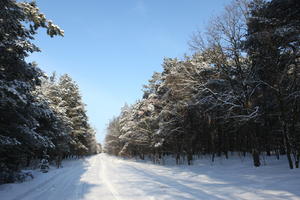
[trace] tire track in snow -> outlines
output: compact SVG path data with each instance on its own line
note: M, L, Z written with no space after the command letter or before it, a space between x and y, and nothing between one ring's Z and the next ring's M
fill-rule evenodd
M48 185L51 185L53 180L54 180L58 177L64 173L64 171L59 172L61 173L57 173L55 174L50 178L46 180L41 183L38 184L38 186L33 188L29 190L24 193L18 195L14 198L11 200L17 200L24 199L37 191L40 191L46 188L52 187Z
M36 183L35 186L27 191L18 195L12 199L10 200L18 200L27 199L32 196L39 197L41 197L36 199L40 199L43 197L42 196L45 192L49 192L57 187L60 187L55 184L57 179L62 179L62 181L69 181L64 178L66 177L70 177L69 175L73 174L75 170L78 170L78 167L75 163L70 166L70 167L61 169L60 172L56 173L52 176L46 180L40 183ZM53 171L56 172L56 171L57 170Z
M119 193L114 189L111 183L109 183L109 182L105 175L105 165L103 163L102 156L98 156L100 157L98 158L100 162L101 168L101 177L98 178L102 178L102 179L104 183L110 191L113 196L115 199L116 200L123 200L120 197Z

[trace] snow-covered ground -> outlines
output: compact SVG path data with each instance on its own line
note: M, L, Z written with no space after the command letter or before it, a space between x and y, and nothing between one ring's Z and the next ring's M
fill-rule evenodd
M237 157L231 158L230 160L218 159L213 164L207 159L203 159L195 162L193 166L182 165L178 166L172 164L160 165L156 165L145 162L120 159L102 154L83 159L64 162L64 168L58 169L53 169L45 174L38 172L34 172L35 179L19 184L10 184L0 185L0 199L3 200L149 200L207 200L211 199L216 200L226 199L230 200L239 199L247 199L252 200L267 199L278 200L276 199L293 200L300 199L300 169L290 170L285 160L277 161L273 158L268 158L265 165L259 168L252 167L251 158L241 159Z

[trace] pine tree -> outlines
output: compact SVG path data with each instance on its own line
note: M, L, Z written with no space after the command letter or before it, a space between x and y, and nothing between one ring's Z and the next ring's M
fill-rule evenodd
M299 113L299 100L298 95L300 83L299 80L300 34L300 3L296 0L274 0L269 2L265 1L254 1L251 5L251 16L248 22L248 34L245 46L248 52L252 62L252 71L255 81L259 82L261 91L259 99L261 106L264 110L265 114L263 120L267 124L277 124L268 130L281 132L282 137L275 140L277 144L271 144L275 146L282 146L286 154L289 161L289 167L293 169L292 154L294 154L295 160L295 166L299 167L299 160L300 156L299 149L298 119Z
M66 104L62 98L62 94L57 82L55 73L54 72L50 78L46 77L42 79L41 85L37 87L34 93L37 98L41 104L46 104L49 108L49 113L51 113L51 117L44 118L44 123L48 121L48 126L44 127L45 131L51 131L51 140L55 146L55 148L48 150L49 154L59 160L63 157L70 154L70 144L72 143L72 139L70 135L71 128L69 119L66 114Z
M52 37L56 35L63 35L63 31L59 27L48 21L45 17L39 10L35 3L29 3L17 2L14 0L2 0L0 3L0 79L0 170L0 183L5 182L14 181L13 173L17 171L27 158L38 154L43 148L52 147L52 141L37 130L40 126L39 117L47 113L40 105L33 103L35 99L31 93L34 89L36 85L40 84L40 78L43 74L40 69L32 63L27 63L25 60L28 54L40 50L31 42L37 32L38 28L46 28L47 34Z
M89 149L90 137L94 137L94 133L90 131L92 129L88 123L88 118L86 114L85 106L82 101L77 84L73 81L69 75L65 74L65 75L61 76L59 80L59 89L61 93L61 97L64 103L63 104L66 110L65 111L66 115L70 122L71 130L71 137L74 142L71 145L72 151L76 154L74 155L81 156L89 154Z

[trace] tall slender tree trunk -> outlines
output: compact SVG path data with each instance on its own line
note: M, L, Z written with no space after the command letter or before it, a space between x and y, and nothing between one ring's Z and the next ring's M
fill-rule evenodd
M287 130L286 124L285 122L281 122L283 123L283 128L282 133L283 131L284 144L286 149L286 153L290 169L293 169L294 168L292 159L291 154L291 148L288 135Z
M281 115L280 118L282 128L282 132L284 144L285 149L289 165L290 169L292 169L294 168L292 159L291 154L291 148L288 133L286 119L287 119L285 113L285 109L283 99L281 95L281 93L279 93L278 97L280 108Z
M253 162L255 167L259 167L261 165L260 160L259 152L255 149L254 148L252 152Z
M258 126L254 122L253 126L254 124L255 130L254 128L255 131L252 137L253 137L252 142L252 152L253 162L255 167L259 167L261 165L260 160L260 154L258 148L259 144L258 143L258 139L257 134L259 130Z
M296 154L295 164L295 168L299 168L300 152L299 154L298 150Z

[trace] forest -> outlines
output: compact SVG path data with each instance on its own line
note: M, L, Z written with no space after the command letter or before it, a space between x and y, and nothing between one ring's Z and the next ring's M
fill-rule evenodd
M52 21L47 19L34 2L18 2L14 0L1 0L0 3L0 184L17 181L21 181L24 177L20 170L31 165L37 160L41 159L43 156L47 156L50 162L54 161L59 165L62 159L70 157L79 157L99 153L99 146L95 138L95 130L90 126L83 101L80 92L79 87L67 73L57 78L55 73L49 76L43 72L35 62L25 62L30 53L41 51L38 47L32 43L39 29L45 29L47 34L51 37L64 35L64 31L57 26Z
M282 155L287 157L289 169L299 168L300 150L300 1L296 0L237 0L226 6L222 14L211 19L208 23L207 29L195 32L188 43L194 53L181 59L175 58L165 58L162 65L162 72L154 72L150 80L143 87L143 97L131 105L125 105L121 110L120 115L110 120L107 130L104 149L108 154L124 157L137 157L141 159L149 158L158 163L165 155L172 155L178 164L184 161L191 165L195 158L204 155L210 155L212 162L217 157L223 156L228 159L233 151L242 156L251 155L254 166L258 167L262 165L262 156L274 156L280 159Z
M288 161L287 165L290 169L299 168L300 154L300 2L296 0L235 0L228 4L220 15L211 18L205 30L195 31L188 43L192 53L181 58L164 58L161 72L154 72L151 78L142 88L143 96L132 105L125 104L119 115L111 119L107 127L104 148L106 154L129 158L150 159L159 164L165 156L173 156L177 164L185 162L191 165L194 159L203 156L209 156L212 162L218 157L230 158L233 153L242 156L251 155L255 167L261 166L264 156L273 156L280 160L284 155ZM39 9L35 2L24 2L13 0L0 0L0 184L21 181L25 178L22 169L32 166L44 157L59 167L63 159L72 158L79 158L99 153L102 146L96 142L96 132L89 122L86 109L78 84L68 75L46 74L36 62L28 62L27 59L32 53L42 51L33 43L36 36L43 28L49 37L64 37L64 31L45 16Z

